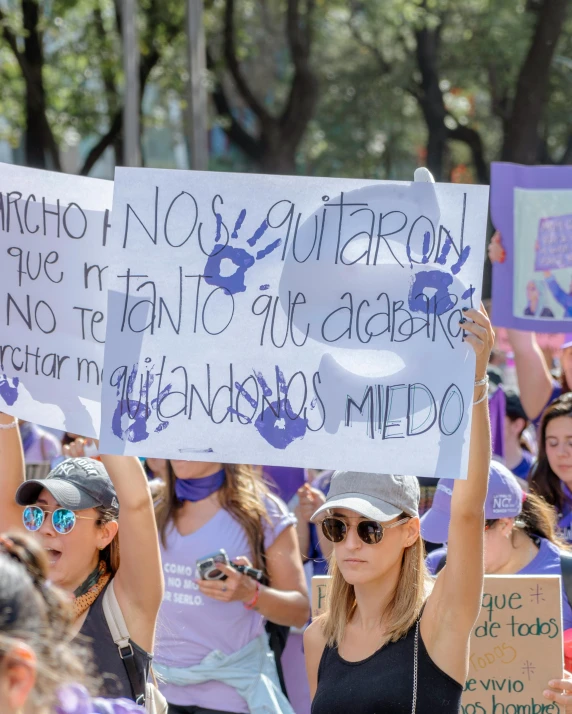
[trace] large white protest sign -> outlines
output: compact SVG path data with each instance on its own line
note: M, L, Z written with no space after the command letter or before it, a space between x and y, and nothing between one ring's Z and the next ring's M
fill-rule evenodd
M479 306L488 198L488 187L130 169L116 170L110 248L112 253L102 412L102 449L111 452L188 459L394 472L457 477L466 475L474 374L474 354L462 337L462 306Z
M112 182L0 164L0 410L23 419L88 436L99 435L101 384L105 330L106 293L105 282L107 267L105 247L109 229L113 186Z

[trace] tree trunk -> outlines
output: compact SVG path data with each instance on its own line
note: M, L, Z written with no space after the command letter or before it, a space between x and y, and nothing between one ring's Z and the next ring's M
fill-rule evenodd
M448 136L450 140L457 140L466 144L471 151L472 159L479 184L489 184L490 180L489 168L484 155L484 148L480 134L475 129L465 126L459 125L454 129L448 130Z
M439 84L439 73L437 64L440 39L441 24L436 29L421 28L416 33L416 54L418 67L421 77L416 95L425 119L428 132L426 164L437 182L443 180L444 155L447 143L447 129L444 122L447 114L441 90Z
M295 160L296 150L295 146L291 146L278 135L274 141L264 142L265 146L259 164L261 173L281 175L294 175L296 172L296 162Z
M549 76L556 45L563 28L568 4L568 0L545 0L538 10L538 17L531 45L520 72L510 118L505 135L502 152L502 160L532 165L538 161L540 148L539 128L549 91Z
M238 58L235 35L235 0L225 0L224 52L225 68L233 82L234 88L258 120L258 131L254 137L236 119L220 77L216 83L212 95L215 109L226 121L225 131L230 140L250 158L263 173L291 175L296 173L296 151L304 135L317 103L318 83L310 62L312 39L314 0L307 0L302 11L301 0L288 0L286 4L285 30L294 72L283 112L278 116L271 114L255 94L248 82ZM207 47L207 66L212 70L215 66L212 54Z
M436 181L442 181L444 177L444 157L447 144L447 130L442 120L440 122L438 117L432 116L426 117L426 123L428 131L428 137L426 147L427 154L426 157L426 165L433 175Z
M26 125L24 141L26 164L31 167L46 168L47 164L46 159L48 144L48 138L46 134L46 104L42 73L43 69L43 51L38 27L40 10L35 0L22 0L23 25L25 30L24 49L24 56L29 71L25 83L25 103Z

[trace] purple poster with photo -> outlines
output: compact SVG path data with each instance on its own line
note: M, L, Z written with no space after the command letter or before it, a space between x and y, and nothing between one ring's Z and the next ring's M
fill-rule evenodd
M493 262L492 317L494 325L528 331L555 333L572 331L572 167L528 166L506 163L493 163L491 171L491 218L502 239L502 262Z

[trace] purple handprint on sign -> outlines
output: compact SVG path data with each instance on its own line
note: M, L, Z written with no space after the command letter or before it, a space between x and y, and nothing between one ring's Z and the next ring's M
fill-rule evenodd
M230 294L234 294L246 291L245 277L247 272L257 261L261 260L278 248L282 242L282 239L277 239L254 254L245 249L228 243L218 249L214 250L209 257L204 269L205 281L209 284L223 288ZM264 235L269 227L265 218L246 243L253 248ZM240 211L231 236L231 240L238 240L241 227L246 217L246 208ZM229 261L236 269L229 275L223 275L225 261ZM217 221L217 231L215 242L220 240L220 225Z
M255 420L254 425L260 435L273 447L279 449L286 449L293 441L303 438L308 428L308 419L294 412L288 397L288 390L284 376L280 368L275 366L278 392L274 401L268 402L268 406L263 410ZM261 389L264 396L268 400L274 396L261 372L255 372L257 387ZM247 402L256 410L259 402L237 381L234 386ZM252 421L252 417L248 417L234 409L229 410L241 419ZM309 408L314 408L316 404L315 399Z
M19 395L18 391L19 385L19 379L15 378L11 380L4 374L0 376L0 396L8 406L13 406L17 400Z

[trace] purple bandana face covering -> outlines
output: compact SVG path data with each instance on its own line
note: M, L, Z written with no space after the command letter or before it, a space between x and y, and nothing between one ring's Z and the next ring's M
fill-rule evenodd
M176 479L175 488L176 495L179 500L185 500L195 502L203 500L220 489L225 482L226 476L224 469L206 477L195 479Z

